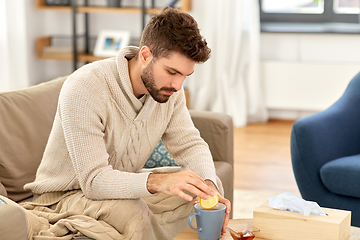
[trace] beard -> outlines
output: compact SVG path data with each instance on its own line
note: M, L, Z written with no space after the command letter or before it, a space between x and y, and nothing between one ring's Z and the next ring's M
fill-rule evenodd
M142 79L144 85L153 99L158 102L161 103L166 103L172 95L167 95L160 92L163 91L177 92L177 90L173 88L167 87L163 87L159 89L156 86L154 77L153 72L153 63L153 59L144 69L141 75L141 79Z

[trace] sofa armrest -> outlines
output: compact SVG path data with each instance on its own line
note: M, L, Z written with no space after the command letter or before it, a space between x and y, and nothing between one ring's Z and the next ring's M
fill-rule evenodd
M27 229L25 212L19 207L14 206L6 204L0 204L0 233L1 239L13 239L26 240L27 238Z
M201 137L206 141L209 146L211 152L213 157L214 161L224 161L229 163L232 167L234 163L234 159L233 142L234 142L233 135L233 124L231 116L222 113L218 113L206 111L189 110L192 119L195 126L200 132Z

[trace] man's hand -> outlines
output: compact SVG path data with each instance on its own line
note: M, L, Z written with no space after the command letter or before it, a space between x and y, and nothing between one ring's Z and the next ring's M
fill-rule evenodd
M221 196L215 184L210 180L205 180L205 182L209 187L215 191L219 198L219 202L224 204L226 206L226 210L223 225L222 230L222 234L226 233L226 229L229 221L231 209L231 202L227 199ZM195 205L198 201L199 203L199 197L197 197L194 202Z
M147 188L150 193L155 193L160 192L172 196L178 196L188 201L192 201L194 199L183 191L187 191L197 196L195 203L199 201L199 197L204 199L208 199L208 195L213 196L217 194L219 198L219 202L226 205L226 211L222 230L222 234L226 232L226 230L229 220L231 209L231 202L220 195L220 194L215 184L210 180L202 180L200 177L190 170L173 173L150 173L147 182Z
M208 196L214 196L216 192L205 183L200 177L190 170L173 173L150 173L147 182L147 188L150 193L155 193L160 192L172 196L178 196L188 201L192 201L194 198L184 192L185 190L191 193L204 199L208 199Z

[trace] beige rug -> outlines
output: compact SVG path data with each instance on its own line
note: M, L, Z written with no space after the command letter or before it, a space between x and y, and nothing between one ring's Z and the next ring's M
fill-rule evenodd
M270 198L278 194L280 194L283 192L265 191L243 190L235 190L234 194L233 213L233 218L253 218L253 210L264 203ZM351 227L350 238L349 240L360 240L360 228Z

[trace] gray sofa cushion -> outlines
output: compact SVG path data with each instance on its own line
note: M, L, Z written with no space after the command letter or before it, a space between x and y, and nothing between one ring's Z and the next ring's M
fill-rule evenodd
M356 155L340 158L329 162L322 166L320 170L320 175L323 183L331 192L342 195L360 198L360 188L357 186L360 181L360 154Z

